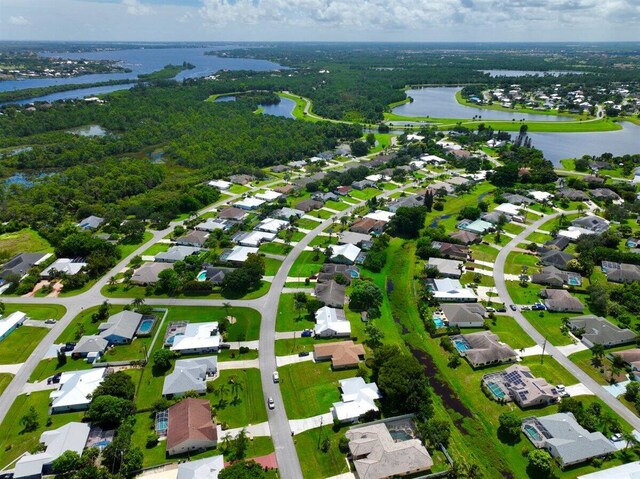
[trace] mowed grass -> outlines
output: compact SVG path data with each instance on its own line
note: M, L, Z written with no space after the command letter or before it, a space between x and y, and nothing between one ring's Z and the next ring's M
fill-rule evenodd
M307 361L284 366L278 369L280 376L280 384L285 408L289 419L300 419L327 413L334 402L340 401L339 380L354 377L357 370L353 369L337 371L332 371L330 362L320 362Z
M505 264L505 273L518 275L522 274L523 266L526 266L528 276L534 272L538 262L538 257L534 255L520 252L512 252L507 257Z
M306 218L300 218L300 219L296 221L296 226L299 228L308 230L312 230L319 226L321 222Z
M495 262L496 259L499 252L499 250L488 245L482 244L477 244L470 247L473 257L478 260L482 261L491 262Z
M45 328L25 326L21 326L9 334L10 335L0 342L0 364L12 364L24 362L47 334L50 330Z
M282 263L282 261L272 258L265 257L264 259L265 267L265 276L274 276L278 271Z
M303 303L303 308L299 310L295 309L294 293L280 294L278 310L276 321L276 331L299 331L308 328L312 328L315 324L314 320L307 312Z
M90 369L91 365L84 359L73 359L69 356L66 363L62 365L59 364L57 358L54 357L40 361L32 373L29 379L29 382L38 382L46 379L58 373L72 371Z
M259 248L259 253L264 253L280 255L287 255L291 251L292 247L288 245L281 243L271 242L269 243L263 243Z
M372 198L382 193L379 189L375 188L366 188L362 190L353 189L349 192L349 196L356 199L364 201Z
M12 374L4 373L0 373L0 394L2 394L12 380L14 376Z
M37 253L39 252L46 253L53 252L53 247L35 231L27 228L15 232L0 234L0 252L2 252L2 256L0 256L0 262L5 262L3 261L23 252Z
M228 390L223 397L223 403L220 397L214 393L208 393L205 397L210 400L215 412L217 421L225 424L231 428L242 427L251 424L258 424L267 420L266 404L263 398L260 371L254 368L240 370L229 370L221 371L219 377L212 382L215 388L225 383ZM229 381L232 377L241 386L236 400L229 386Z
M142 245L151 240L154 235L150 232L146 231L143 236L142 242L136 243L122 243L118 245L120 252L120 258L123 259L127 257L131 254L138 248Z
M522 313L533 326L552 344L557 346L562 345L567 345L572 344L573 340L568 334L564 334L561 330L563 317L569 317L576 316L579 314L571 313L553 313L546 311L523 311Z
M16 311L21 311L27 314L28 318L34 320L61 319L66 312L66 308L62 305L50 304L43 305L31 304L5 303L5 317Z
M535 345L535 341L529 337L513 318L509 316L496 316L496 324L494 325L491 320L487 320L491 331L498 335L502 341L517 350L530 347Z
M349 208L351 206L345 203L331 200L325 203L325 207L334 210L339 211L343 211Z
M544 287L540 285L529 282L522 286L518 281L506 281L507 288L510 296L514 304L521 305L530 305L540 301L540 292ZM528 274L532 274L529 271Z
M349 471L345 456L338 450L338 442L348 428L344 427L339 432L334 432L331 426L324 426L321 428L315 428L297 435L294 438L295 445L298 456L301 460L301 467L304 479L323 479L344 473ZM327 437L330 442L330 446L327 452L322 452L320 446Z
M325 256L322 252L304 251L303 250L293 264L288 274L291 277L309 277L316 274L320 271L325 260Z
M16 398L0 426L0 467L4 467L24 453L34 451L39 445L40 436L44 431L58 428L72 421L81 421L85 412L58 414L48 416L50 391L42 391L20 396ZM38 414L39 427L34 431L25 432L19 421L29 410L32 405ZM51 424L47 425L47 418L51 418Z

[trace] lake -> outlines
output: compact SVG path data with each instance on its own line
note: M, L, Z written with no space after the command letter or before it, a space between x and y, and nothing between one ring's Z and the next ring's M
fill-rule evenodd
M529 75L534 76L541 76L548 75L557 77L561 75L574 74L584 74L584 72L560 71L537 71L517 70L497 69L492 70L477 70L484 73L488 73L492 77L497 77L501 76L508 77L520 77Z
M579 158L585 155L600 155L606 152L611 153L615 156L640 153L640 127L630 122L622 122L623 130L600 132L568 133L527 133L532 141L532 146L543 151L545 158L551 161L556 166L561 166L560 160L568 158Z
M563 116L509 112L465 106L458 103L455 97L456 92L461 91L460 87L431 87L409 90L405 93L414 100L410 103L406 103L393 109L393 113L409 117L456 118L472 118L480 115L482 119L493 120L519 121L523 119L527 121L571 121L573 117Z
M196 68L182 71L175 77L176 80L207 76L222 70L241 70L270 71L286 68L266 60L222 57L211 55L205 55L205 52L230 49L230 46L210 46L206 47L133 49L90 52L72 52L63 54L42 52L41 55L73 59L110 60L118 61L120 66L131 69L130 73L93 74L67 78L50 78L0 81L0 91L8 91L58 85L103 82L111 80L118 80L137 79L139 74L150 73L161 69L168 64L181 64L185 62L191 63ZM60 93L61 97L54 99L64 99L73 98L122 89L130 88L132 85L109 85L110 90L106 91L90 93L70 91ZM25 102L34 101L30 99Z
M281 98L279 104L265 105L261 105L264 114L294 119L293 111L296 105L296 101L286 98Z

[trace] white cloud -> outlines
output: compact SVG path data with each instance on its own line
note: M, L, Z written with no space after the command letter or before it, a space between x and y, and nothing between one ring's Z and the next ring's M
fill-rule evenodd
M137 0L122 0L122 4L126 7L126 10L128 14L136 16L141 15L146 15L152 12L152 9L148 6L143 4Z
M30 25L31 22L23 16L22 15L19 15L15 16L10 16L9 19L9 23L12 25L19 26Z

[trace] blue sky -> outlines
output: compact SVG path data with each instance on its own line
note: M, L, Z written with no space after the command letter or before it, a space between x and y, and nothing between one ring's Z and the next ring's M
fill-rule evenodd
M640 0L0 0L0 40L36 40L165 41L322 41L551 41L640 41Z

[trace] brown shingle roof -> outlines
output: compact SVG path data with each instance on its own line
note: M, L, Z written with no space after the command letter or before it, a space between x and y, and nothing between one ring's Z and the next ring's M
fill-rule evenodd
M211 419L211 406L208 400L193 398L188 398L172 406L168 410L168 419L167 450L172 449L184 442L191 439L200 441L205 440L217 441L217 431Z
M218 217L224 219L231 219L236 220L241 219L247 214L246 211L240 209L235 207L229 207L219 212Z
M350 340L348 341L344 341L314 345L314 357L319 360L331 358L332 367L336 368L340 368L352 366L357 366L361 358L364 357L365 351L361 344L355 344Z

